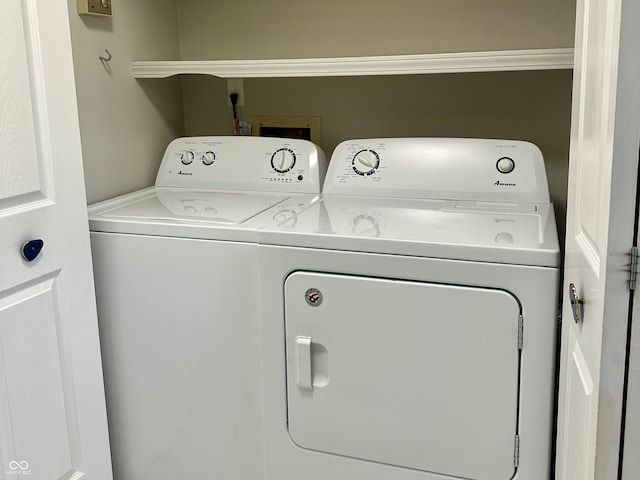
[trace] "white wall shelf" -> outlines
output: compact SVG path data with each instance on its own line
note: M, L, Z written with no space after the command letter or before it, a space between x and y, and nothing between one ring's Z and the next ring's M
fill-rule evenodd
M226 78L306 77L341 76L387 75L487 72L502 71L573 69L573 48L567 48L523 50L406 55L355 57L286 59L250 60L180 61L136 61L132 63L133 76L137 78L163 78L183 74L203 74Z

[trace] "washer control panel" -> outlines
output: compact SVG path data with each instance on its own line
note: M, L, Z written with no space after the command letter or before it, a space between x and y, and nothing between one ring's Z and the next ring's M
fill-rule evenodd
M323 151L317 146L305 140L259 137L235 137L211 136L209 137L182 137L171 142L165 152L156 180L156 186L257 191L265 191L299 193L319 193L327 167L327 161Z
M505 140L440 138L380 138L344 141L337 146L332 157L322 193L333 194L455 200L546 203L550 201L543 158L539 149L529 142Z

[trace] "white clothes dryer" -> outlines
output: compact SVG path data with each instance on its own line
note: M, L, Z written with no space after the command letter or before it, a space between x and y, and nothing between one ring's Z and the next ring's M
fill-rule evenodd
M114 474L116 478L130 480L174 480L178 478L218 478L244 480L263 477L263 428L261 396L259 279L257 249L257 228L272 223L285 223L288 218L317 201L327 164L323 152L312 143L300 140L250 137L193 137L174 140L164 154L155 186L91 206L89 213L101 341Z
M550 478L559 266L560 257L556 226L541 151L529 142L470 139L368 139L343 142L333 152L321 201L280 225L258 231L263 301L263 367L267 480L453 480L538 480Z

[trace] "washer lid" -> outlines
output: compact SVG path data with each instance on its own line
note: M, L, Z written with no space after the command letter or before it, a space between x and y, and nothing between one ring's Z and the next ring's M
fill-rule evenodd
M263 226L285 224L298 213L318 200L318 195L293 195L247 192L208 191L153 187L93 205L89 207L89 218L90 230L98 232L149 235L207 239L257 242L257 229Z
M295 246L365 252L394 254L525 265L555 267L559 265L559 247L553 210L550 204L428 200L329 195L324 194L321 202L273 227L267 227L258 233L259 242L265 244Z
M266 194L208 191L201 191L186 189L157 189L150 196L104 210L96 215L99 217L123 219L136 219L150 221L162 221L195 223L200 222L230 224L240 224L287 198L285 195L272 195Z

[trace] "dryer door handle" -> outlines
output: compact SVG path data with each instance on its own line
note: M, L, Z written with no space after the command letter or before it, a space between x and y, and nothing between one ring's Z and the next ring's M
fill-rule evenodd
M311 337L305 337L299 336L295 338L296 350L297 376L297 384L298 388L309 391L313 390L312 380L311 349L311 344L312 340Z

